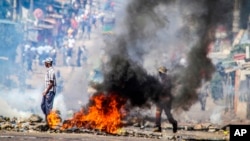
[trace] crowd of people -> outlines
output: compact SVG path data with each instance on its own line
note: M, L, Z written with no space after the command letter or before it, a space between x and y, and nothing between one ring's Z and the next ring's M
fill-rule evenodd
M22 62L25 64L28 71L32 71L33 66L35 61L40 66L45 58L50 57L54 60L54 65L58 65L58 53L62 53L63 64L59 65L68 66L80 66L87 61L87 49L84 44L77 44L77 40L91 40L92 29L102 30L102 27L105 21L105 12L114 12L114 2L111 0L104 0L106 1L98 0L95 1L91 0L71 0L69 4L63 9L57 8L53 4L48 2L45 8L37 6L34 10L33 15L35 20L31 22L33 23L27 25L27 32L26 39L24 43L20 45L22 52ZM34 38L28 36L35 36L35 39L29 41L29 38ZM45 28L44 25L48 25L52 28ZM36 34L29 34L34 31L34 27ZM74 57L76 61L71 61Z
M82 67L87 61L89 57L88 48L85 43L93 40L95 40L91 38L91 34L94 30L95 33L102 33L102 28L105 22L105 18L109 18L111 15L105 13L114 13L114 2L111 0L68 0L70 1L64 8L60 8L50 1L42 2L47 6L41 7L43 6L34 4L34 9L31 17L29 18L33 20L27 20L27 23L24 23L24 34L25 34L23 42L18 45L17 50L17 55L16 59L18 64L18 84L21 92L25 92L25 89L29 87L29 86L26 82L29 73L28 72L32 73L40 67L44 66L43 60L49 57L53 59L53 65L57 67ZM60 71L55 73L58 78L58 92L62 92L63 88L62 84L63 82Z

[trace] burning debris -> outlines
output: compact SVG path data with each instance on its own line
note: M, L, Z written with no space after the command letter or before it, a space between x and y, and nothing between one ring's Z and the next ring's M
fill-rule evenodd
M50 133L70 133L82 133L96 135L114 136L133 137L137 137L153 139L159 139L163 138L170 139L176 138L186 140L198 140L203 139L224 140L229 136L229 130L228 126L220 126L213 124L208 123L186 124L181 124L179 127L179 134L175 135L167 131L170 128L172 128L171 125L166 122L165 121L163 126L164 132L160 133L153 132L150 130L154 127L144 125L148 128L141 129L136 126L135 123L140 122L140 120L131 120L134 124L134 126L130 125L122 126L124 127L119 128L115 134L111 133L107 133L107 131L103 130L102 131L97 129L85 128L86 124L79 123L79 127L76 126L77 122L74 123L76 127L67 127L67 129L64 127L66 122L70 121L65 120L63 124L58 123L57 128L46 128L44 121L40 121L41 117L37 115L33 115L29 117L31 118L25 119L11 118L0 116L0 133L4 132L13 131L20 133L39 133L43 132ZM153 124L151 120L145 118L145 123L149 123ZM53 112L53 114L58 115L54 117L56 117L61 113L57 112ZM205 137L200 134L205 134L210 136ZM79 117L84 117L82 113ZM72 126L72 118L70 123ZM73 117L77 117L76 115ZM82 126L85 125L85 127Z
M113 93L104 94L102 93L96 93L90 100L90 102L87 108L84 108L80 111L75 113L73 117L71 119L64 121L62 125L61 130L64 130L75 127L77 128L94 129L107 132L107 133L111 133L115 134L117 133L119 128L121 128L122 124L121 122L123 117L124 117L123 113L121 111L126 103L126 102L125 98L119 97L117 94ZM51 112L49 116L48 117L49 126L54 129L54 126L58 126L60 123L60 118L56 112Z
M59 124L60 124L62 120L60 116L60 112L58 111L51 111L47 118L48 122L48 126L53 129L56 129Z

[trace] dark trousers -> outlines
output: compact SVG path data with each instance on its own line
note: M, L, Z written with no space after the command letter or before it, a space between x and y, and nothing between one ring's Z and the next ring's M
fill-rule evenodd
M161 127L161 119L162 111L164 110L165 113L169 121L172 125L173 127L173 131L176 132L177 130L177 122L173 117L171 111L171 97L162 97L160 101L156 104L156 117L155 121L156 127Z
M207 95L205 94L199 94L198 98L201 106L201 110L204 111L205 111L206 107L206 103Z
M155 123L157 127L160 127L161 125L161 116L163 111L163 109L170 123L175 123L176 122L173 117L171 113L171 109L170 109L165 105L161 105L157 104L156 109L156 116Z
M53 107L53 103L55 95L55 92L51 91L44 96L43 97L41 105L41 108L44 114L45 114L45 119L47 123L47 117L52 109Z

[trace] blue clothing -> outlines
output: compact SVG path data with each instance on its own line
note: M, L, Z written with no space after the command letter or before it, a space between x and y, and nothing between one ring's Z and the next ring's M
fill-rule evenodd
M51 91L48 92L50 93L48 93L44 96L43 97L41 105L41 108L46 117L47 117L47 114L48 116L53 107L53 103L55 95L55 92Z

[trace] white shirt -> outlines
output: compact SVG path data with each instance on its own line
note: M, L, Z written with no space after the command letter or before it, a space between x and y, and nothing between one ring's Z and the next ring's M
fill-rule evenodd
M56 79L55 72L53 68L54 67L50 67L50 69L49 67L45 75L45 88L47 89L49 87L50 81L53 81L54 82L54 86L48 91L54 91L52 92L56 93Z
M75 43L75 39L73 38L69 38L68 41L68 46L69 48L73 48Z

